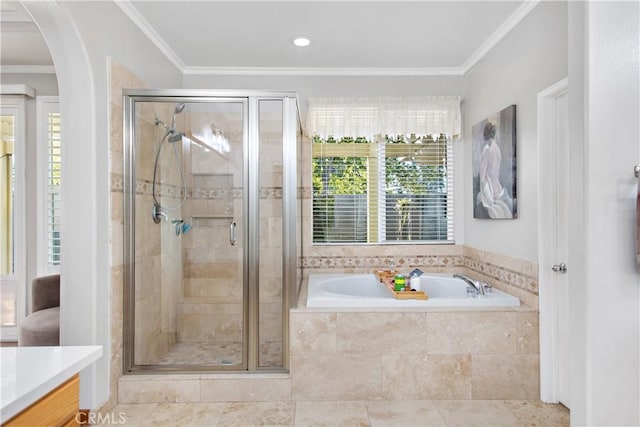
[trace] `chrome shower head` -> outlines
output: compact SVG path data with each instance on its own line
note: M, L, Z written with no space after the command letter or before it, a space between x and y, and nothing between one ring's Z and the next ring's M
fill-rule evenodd
M176 115L182 113L182 112L185 108L186 104L184 103L180 103L178 104L177 104L174 110L172 117L171 129L175 129L176 127ZM170 142L174 142L176 141L172 141Z
M180 114L184 109L186 105L185 103L181 103L177 104L174 110L174 114Z

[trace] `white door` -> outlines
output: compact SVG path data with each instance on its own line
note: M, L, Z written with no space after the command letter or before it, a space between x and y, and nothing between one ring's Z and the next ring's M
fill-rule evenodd
M553 299L555 300L557 344L557 399L566 406L570 407L570 369L569 298L569 280L570 268L566 264L568 257L569 185L569 145L568 122L568 95L565 93L554 99L555 109L555 142L555 225L553 231L555 235L555 255L553 261L551 286Z
M567 265L569 242L568 238L569 212L569 159L568 108L568 81L565 79L538 94L539 217L539 279L541 399L545 402L561 402L568 407L570 403L570 355L569 306L568 291L571 266Z

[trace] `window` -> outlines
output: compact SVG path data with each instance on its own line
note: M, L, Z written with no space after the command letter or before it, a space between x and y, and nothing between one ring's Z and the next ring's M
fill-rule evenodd
M14 212L15 188L15 159L14 155L15 125L15 115L3 113L0 117L1 130L0 149L0 275L3 279L0 289L2 295L1 326L14 326L16 322L16 289L14 275L15 270L14 259Z
M15 158L14 154L15 134L15 115L11 114L4 114L0 116L1 133L0 142L0 261L0 275L6 276L10 276L14 274L14 208L13 210L15 195Z
M25 101L23 96L3 95L0 116L1 131L0 140L0 263L1 329L0 340L12 340L17 337L16 324L24 316L25 250L25 234L24 219L26 215L25 200Z
M460 97L377 97L372 98L310 98L305 132L312 140L312 214L313 243L359 243L416 242L453 243L453 138L461 133Z
M39 145L38 171L39 177L39 229L38 234L39 274L53 274L59 272L60 262L61 236L60 232L61 204L61 135L58 97L38 97Z
M365 138L314 138L312 147L313 221L313 243L441 242L453 242L452 147L445 134L418 136L414 135L377 138L372 141Z

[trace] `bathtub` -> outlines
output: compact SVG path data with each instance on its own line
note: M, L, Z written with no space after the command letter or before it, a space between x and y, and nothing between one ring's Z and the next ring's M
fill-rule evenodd
M520 306L520 299L496 289L487 295L476 298L467 297L467 285L461 280L448 275L421 275L421 289L427 293L429 298L425 300L396 300L384 284L380 283L373 274L310 274L308 282L307 307L464 307L497 307Z

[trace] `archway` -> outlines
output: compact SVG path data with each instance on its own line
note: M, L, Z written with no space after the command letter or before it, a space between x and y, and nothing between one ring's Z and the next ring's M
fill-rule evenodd
M63 192L62 229L64 244L62 248L61 285L61 345L102 345L103 357L82 373L80 407L95 409L109 397L109 357L110 353L108 279L97 273L108 268L108 255L101 249L108 246L108 242L99 243L100 217L98 206L99 185L96 149L97 140L96 127L96 93L90 59L83 40L70 14L62 2L24 2L23 5L39 28L48 46L55 65L58 81L64 143L62 177L64 184Z

